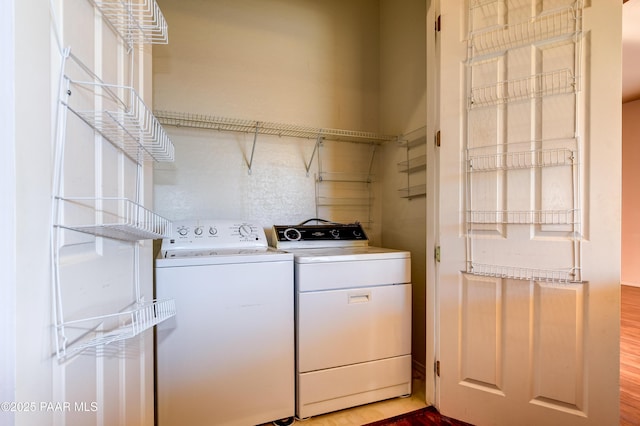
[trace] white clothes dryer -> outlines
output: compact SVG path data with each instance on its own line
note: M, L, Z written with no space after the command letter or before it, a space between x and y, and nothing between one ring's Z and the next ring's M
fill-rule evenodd
M161 252L156 260L156 297L175 299L176 316L157 327L156 342L156 387L157 421L158 426L205 425L247 426L277 421L281 424L292 423L294 414L294 299L292 254L268 247L263 228L254 222L209 220L174 223L174 235L162 242Z
M411 291L410 252L369 246L366 235L359 224L342 225L326 223L321 225L274 226L275 246L294 253L296 312L296 416L301 419L358 405L411 394Z

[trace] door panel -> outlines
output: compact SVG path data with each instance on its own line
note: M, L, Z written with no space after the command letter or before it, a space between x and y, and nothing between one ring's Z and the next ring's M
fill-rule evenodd
M438 113L442 147L436 149L439 183L437 217L442 262L437 266L438 342L436 355L440 363L440 376L436 378L436 404L443 414L478 425L613 425L618 423L618 335L620 239L619 224L620 183L620 94L617 88L621 67L619 30L622 5L598 0L589 2L524 0L435 1L435 8L441 14L442 30L436 36L440 85ZM549 29L542 37L526 33L533 27ZM582 23L574 35L569 35L580 18ZM496 49L496 39L505 42ZM515 41L506 37L518 33Z
M500 280L494 278L474 277L465 275L462 280L461 297L461 356L460 375L463 383L480 388L484 388L490 392L501 391L503 387L501 365L503 343L502 326L502 313L500 308L502 295L502 290Z
M536 283L533 296L533 333L531 346L533 363L531 382L532 386L532 400L538 403L543 403L558 409L570 408L580 412L585 408L584 395L585 370L584 331L585 314L584 309L584 285L559 285Z

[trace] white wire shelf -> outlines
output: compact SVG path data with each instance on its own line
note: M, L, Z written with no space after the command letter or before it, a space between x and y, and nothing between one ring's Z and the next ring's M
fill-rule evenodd
M239 119L180 112L154 111L161 124L179 127L238 132L312 139L323 139L339 141L375 143L380 143L397 140L397 136L382 135L370 132L311 127L289 124Z
M581 28L581 9L577 2L571 6L544 13L527 21L474 31L470 32L469 46L470 59L483 55L487 55L530 44L534 42L544 40L549 41L577 34ZM474 3L480 6L487 6L491 1L478 1Z
M576 152L571 149L562 147L560 148L512 151L493 153L478 153L482 149L468 149L468 172L487 172L492 171L542 167L565 166L570 166L574 164L576 160Z
M374 181L375 176L371 174L366 173L350 172L322 172L318 174L317 179L318 182L341 182L364 183L370 183Z
M537 281L553 283L580 283L580 280L576 280L576 269L572 268L560 269L542 269L488 264L470 263L467 267L466 273L473 275L509 279L531 281Z
M92 0L92 2L97 8L108 23L129 45L134 44L168 44L168 27L165 19L156 1L152 0L135 1L133 0Z
M501 0L471 0L470 3L470 9L473 9L481 7L485 7L489 5L496 4Z
M407 198L411 199L412 198L426 195L426 184L421 184L406 188L402 188L398 190L399 193L402 198Z
M411 159L398 163L398 171L404 173L411 173L426 169L426 155L421 155Z
M405 147L409 149L426 144L426 125L416 129L403 135L398 138L398 145Z
M157 300L147 303L136 304L134 308L121 312L66 322L57 326L58 337L60 341L57 356L61 358L92 348L97 347L132 338L137 336L156 325L176 315L175 301L171 299L164 300ZM69 334L78 335L72 338Z
M69 224L60 223L55 226L97 236L120 240L135 241L166 238L171 235L172 225L170 221L152 212L141 205L125 198L95 198L83 197L67 198L57 197L58 202L62 203L61 207L62 216L82 217L89 222Z
M576 209L568 210L544 210L522 211L478 211L472 210L466 212L466 216L467 223L474 224L521 224L558 225L575 224L580 223L580 212Z
M576 79L573 73L570 69L561 69L534 75L519 79L515 79L475 88L471 88L468 103L469 108L487 107L507 103L532 99L547 96L575 93L577 89Z
M373 200L369 197L327 197L319 196L316 200L317 206L341 206L368 207Z
M69 86L67 98L63 103L72 112L102 135L102 136L137 162L148 160L163 162L169 162L174 160L174 146L158 120L154 116L137 93L132 87L113 85L92 81L76 81L68 78ZM83 98L80 94L87 94L100 101L101 107L97 110L92 106L91 108L83 107L79 98L77 106L73 96Z

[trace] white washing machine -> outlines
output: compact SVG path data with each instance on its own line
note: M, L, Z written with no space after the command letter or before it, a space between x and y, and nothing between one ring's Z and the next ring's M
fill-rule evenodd
M294 420L294 295L292 254L269 247L262 227L254 223L238 221L208 221L174 222L174 235L162 242L161 252L156 260L156 297L175 299L177 316L157 326L156 343L156 391L157 425L162 426L234 425L241 426L254 425L275 421L286 425Z
M274 226L275 246L294 253L296 309L296 416L302 419L329 412L377 401L411 394L411 299L410 252L368 246L367 237L359 224L342 225L329 223L320 225Z

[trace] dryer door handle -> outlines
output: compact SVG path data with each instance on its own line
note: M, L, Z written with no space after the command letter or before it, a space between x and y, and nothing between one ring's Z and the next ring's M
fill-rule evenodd
M348 296L348 303L351 304L367 303L371 301L371 293L370 291L365 293L360 292L356 293L349 293Z

